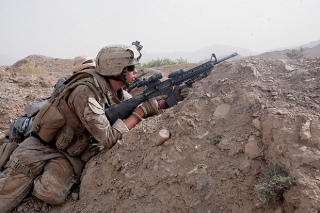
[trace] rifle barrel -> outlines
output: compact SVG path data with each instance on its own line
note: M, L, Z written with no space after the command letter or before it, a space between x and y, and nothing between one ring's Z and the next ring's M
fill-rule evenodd
M217 64L221 62L229 59L238 55L238 53L236 52L232 54L221 59L217 60L216 64Z

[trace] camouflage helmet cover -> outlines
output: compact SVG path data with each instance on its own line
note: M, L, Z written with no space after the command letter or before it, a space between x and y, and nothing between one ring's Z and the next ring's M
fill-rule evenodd
M121 74L124 68L128 66L133 65L139 64L139 60L141 56L141 54L136 45L126 46L128 45L110 45L101 49L97 55L96 60L97 67L96 71L100 74L105 76L109 76Z
M86 68L93 67L97 66L96 65L95 62L91 57L83 55L79 56L78 56L73 59L72 70L73 74L74 73L78 72Z

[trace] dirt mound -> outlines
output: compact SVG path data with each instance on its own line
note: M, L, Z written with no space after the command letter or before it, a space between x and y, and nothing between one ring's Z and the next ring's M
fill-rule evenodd
M320 212L320 98L320 58L304 58L297 60L281 60L252 57L220 64L216 66L210 76L195 84L189 97L178 105L140 123L110 150L106 150L88 162L83 172L81 184L69 198L66 204L58 206L47 205L32 197L26 200L20 205L13 212L124 212L204 212L235 213L246 212L251 213L288 212ZM286 171L296 177L296 183L279 196L265 203L259 200L253 187L261 181L263 168L272 161L284 165ZM8 96L6 100L17 99L17 109L27 102L26 98L21 100L15 90L20 90L25 97L30 92L34 94L45 88L38 84L33 87L22 87L21 83L11 80L11 86L16 86L14 90L6 89ZM169 130L171 138L160 146L155 140L158 132L163 129ZM1 85L6 84L4 79L21 78L24 82L27 78L18 74L14 77L12 73L1 71ZM12 114L10 102L3 111L4 101L0 99L2 112L13 119L18 114ZM180 69L176 66L164 68L171 71ZM42 93L48 95L50 88ZM163 66L153 71L163 70ZM186 65L181 66L186 69Z
M10 67L11 71L20 71L21 66L25 64L32 63L30 62L35 63L35 65L43 68L45 73L46 72L50 75L60 74L61 73L65 73L69 71L71 71L72 65L72 59L65 59L53 58L41 55L31 55L15 63Z
M0 67L0 106L0 114L1 118L0 125L0 137L8 129L10 124L20 115L24 114L24 108L27 103L29 103L36 98L45 98L49 96L53 90L53 87L59 77L71 74L72 60L70 59L60 59L37 55L32 55L18 61L11 66ZM41 73L23 72L22 73L21 66L31 64L35 67L41 68Z

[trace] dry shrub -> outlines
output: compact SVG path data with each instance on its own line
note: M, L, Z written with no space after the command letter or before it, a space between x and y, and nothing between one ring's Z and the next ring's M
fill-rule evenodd
M34 61L30 61L30 62L22 64L20 67L21 72L25 74L34 75L42 75L44 72L44 70L42 66L37 65Z
M295 183L295 179L294 175L290 174L290 176L286 171L285 173L284 168L281 164L275 163L270 163L263 169L262 173L263 177L260 183L256 185L255 186L255 191L257 192L259 200L263 202L267 202L268 201L272 198L278 195L282 195L285 190Z

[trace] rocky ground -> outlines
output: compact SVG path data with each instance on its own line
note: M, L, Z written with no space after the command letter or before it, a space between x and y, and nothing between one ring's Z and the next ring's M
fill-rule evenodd
M208 77L195 84L189 97L174 107L163 111L158 115L141 122L110 150L104 151L89 161L84 169L80 185L69 197L64 205L54 206L44 203L31 196L11 212L50 212L54 213L89 212L151 212L238 213L320 213L320 93L320 57L311 57L294 60L274 59L258 57L249 57L233 61L225 62L216 66ZM72 61L46 58L39 65L53 68L39 75L22 74L19 70L20 62L10 67L0 67L0 117L0 129L2 138L12 122L22 113L25 105L37 97L46 97L50 95L53 85L60 75L69 74L66 68ZM262 182L264 168L273 163L281 164L286 172L295 177L295 183L281 194L266 202L260 200L254 186ZM155 68L152 72L160 71L167 74L180 68L187 70L196 64L185 64ZM157 139L160 130L169 130L171 138L159 146ZM51 62L57 63L52 67Z

